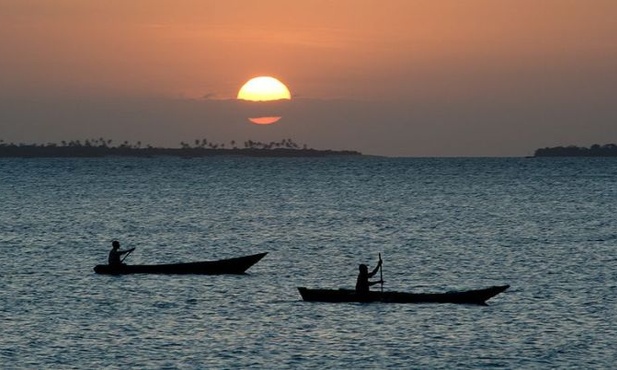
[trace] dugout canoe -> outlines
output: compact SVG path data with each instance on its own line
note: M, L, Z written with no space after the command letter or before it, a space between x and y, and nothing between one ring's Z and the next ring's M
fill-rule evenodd
M395 303L444 303L467 304L486 305L486 301L509 288L509 284L500 286L494 286L482 289L461 291L453 291L441 293L422 293L390 292L371 291L367 294L357 294L355 290L345 289L309 289L305 287L297 287L304 301L337 303L346 302L358 302L365 303L372 302Z
M94 267L94 272L98 274L118 275L127 274L198 274L207 275L230 274L243 274L252 266L262 259L268 252L227 259L212 261L206 261L183 263L148 265L133 265L125 264L120 266L98 265Z

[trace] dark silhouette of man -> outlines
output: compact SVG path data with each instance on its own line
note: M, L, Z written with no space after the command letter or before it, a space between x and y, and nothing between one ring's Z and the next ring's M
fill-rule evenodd
M356 293L361 294L368 294L370 286L377 284L382 284L384 280L374 281L369 281L369 279L375 275L379 270L382 265L382 261L381 258L373 271L369 273L367 265L363 264L359 264L359 273L357 278L356 287Z
M112 244L112 249L109 253L108 260L108 264L111 266L120 266L123 264L121 258L122 255L127 254L133 251L136 248L132 248L124 251L119 249L121 244L117 241L113 241Z

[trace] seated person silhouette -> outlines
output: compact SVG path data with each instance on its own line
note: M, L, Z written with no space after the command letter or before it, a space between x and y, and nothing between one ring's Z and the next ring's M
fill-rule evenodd
M112 244L112 249L109 253L108 260L108 265L116 267L121 266L123 265L121 257L122 255L127 254L133 251L136 248L132 248L124 251L119 249L121 244L117 241L113 241Z
M376 284L382 284L384 280L374 281L369 281L370 278L374 276L382 265L382 260L380 259L377 265L373 271L369 273L367 265L363 264L359 264L359 273L357 278L356 287L356 293L359 294L365 295L369 293L369 287Z

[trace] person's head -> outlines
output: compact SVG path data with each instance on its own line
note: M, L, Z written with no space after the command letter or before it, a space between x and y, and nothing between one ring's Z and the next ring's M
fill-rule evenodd
M360 264L359 267L359 271L362 273L368 273L368 266L364 264Z
M113 249L118 249L120 247L120 243L117 241L113 241L112 244Z

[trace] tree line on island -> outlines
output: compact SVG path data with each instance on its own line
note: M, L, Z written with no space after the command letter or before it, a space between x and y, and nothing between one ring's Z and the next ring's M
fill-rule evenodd
M533 157L613 157L617 156L617 145L613 144L609 144L603 145L595 144L589 147L580 147L572 145L564 147L562 146L541 148L536 150Z
M0 138L0 157L93 157L116 156L137 156L142 157L165 156L177 156L186 158L227 155L239 156L286 157L352 155L362 155L358 152L346 150L320 150L309 148L306 144L300 145L290 139L283 139L279 141L263 142L251 140L244 141L241 147L234 139L227 143L218 143L205 139L197 139L192 142L181 142L179 148L173 148L155 147L138 141L134 143L124 141L116 145L112 139L100 138L96 139L61 141L60 144L54 143L39 144L7 143Z

